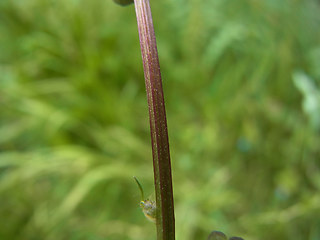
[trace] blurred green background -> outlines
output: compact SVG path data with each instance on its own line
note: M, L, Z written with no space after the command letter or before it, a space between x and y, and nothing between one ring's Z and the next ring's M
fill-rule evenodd
M320 3L314 0L151 0L165 93L173 171L177 240L204 240L212 230L220 230L230 236L239 235L248 240L320 240ZM153 193L153 180L151 150L143 72L134 10L133 6L123 8L108 0L0 0L0 240L156 240L154 224L147 221L139 209L140 193L132 177L137 176L144 186L147 195Z

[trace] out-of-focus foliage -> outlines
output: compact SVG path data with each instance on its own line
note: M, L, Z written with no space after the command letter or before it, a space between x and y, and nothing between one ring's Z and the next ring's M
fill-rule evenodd
M177 240L204 240L212 230L221 230L229 236L237 235L249 240L320 240L320 101L320 2L315 0L151 0L164 83L172 157L176 215ZM108 0L0 0L0 11L0 240L85 240L155 239L155 227L145 219L139 208L139 192L131 176L138 176L146 187L147 192L152 193L152 167L146 99L138 37L133 6L122 8Z

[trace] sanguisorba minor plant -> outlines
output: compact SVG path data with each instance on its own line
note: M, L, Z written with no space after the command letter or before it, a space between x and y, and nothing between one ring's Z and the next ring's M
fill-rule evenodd
M174 210L172 184L171 165L169 148L167 124L164 99L160 69L156 42L149 0L116 0L114 1L122 5L127 5L134 2L136 14L144 72L145 82L148 102L151 137L153 158L154 176L156 203L156 216L157 236L158 240L175 240L175 227Z
M157 47L152 17L149 0L113 0L117 3L124 6L134 3L137 21L143 65L148 105L152 147L156 204L154 208L153 202L144 199L142 187L136 178L135 179L140 189L142 200L140 205L143 209L144 215L156 223L157 229L157 240L175 240L175 222L172 183L171 164L169 146L167 124L165 106L160 69ZM209 235L208 240L227 240L227 237L222 232L214 231ZM228 240L242 240L242 238L236 237L232 237Z

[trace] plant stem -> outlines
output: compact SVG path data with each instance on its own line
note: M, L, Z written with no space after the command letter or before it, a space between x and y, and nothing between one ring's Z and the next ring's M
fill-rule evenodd
M137 20L139 33L141 51L142 55L146 88L149 110L149 115L151 134L153 156L154 176L156 198L157 212L156 222L157 228L157 240L175 240L175 227L174 212L171 168L169 146L166 116L161 76L156 42L149 0L134 0Z

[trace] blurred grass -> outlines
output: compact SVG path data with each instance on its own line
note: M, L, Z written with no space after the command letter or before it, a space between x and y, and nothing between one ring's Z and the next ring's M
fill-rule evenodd
M309 0L260 0L223 1L219 0L163 0L151 1L153 12L165 90L172 158L176 212L177 240L205 239L213 229L223 231L228 235L239 235L248 240L268 239L313 240L320 239L320 152L319 148L320 108L320 30L319 2ZM144 82L136 25L133 7L121 8L110 1L68 0L45 1L37 0L1 0L0 5L0 193L0 239L11 240L98 239L156 239L154 226L145 220L138 206L139 192L131 176L138 176L148 192L152 194L152 166Z

